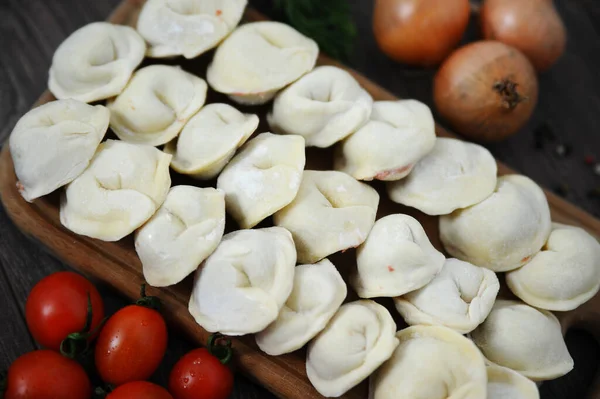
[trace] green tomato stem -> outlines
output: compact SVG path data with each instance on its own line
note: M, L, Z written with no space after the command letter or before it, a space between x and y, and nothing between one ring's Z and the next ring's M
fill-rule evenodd
M86 322L83 329L79 332L69 334L60 344L60 353L67 358L74 359L86 352L89 348L89 339L96 334L108 318L104 318L91 332L90 330L93 318L93 311L89 291L87 296L88 300Z
M233 356L232 344L231 340L226 338L220 333L215 333L210 336L208 340L207 347L209 353L217 358L221 363L225 365L229 363Z
M159 311L161 307L161 302L159 298L154 296L146 296L146 284L144 283L141 287L140 297L135 303L136 305L141 306Z

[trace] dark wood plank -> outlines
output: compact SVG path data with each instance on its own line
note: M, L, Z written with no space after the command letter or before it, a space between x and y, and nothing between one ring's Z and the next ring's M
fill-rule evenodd
M23 315L22 302L13 287L13 282L10 275L5 272L16 266L26 267L23 263L16 265L14 259L5 255L4 242L8 240L1 239L0 248L0 301L3 305L3 309L0 313L0 323L3 327L0 331L0 370L6 370L12 361L22 354L32 350L36 348L35 344L28 331ZM1 223L8 220L4 209L0 208L0 237L6 237L6 234L14 233L15 227L10 223Z

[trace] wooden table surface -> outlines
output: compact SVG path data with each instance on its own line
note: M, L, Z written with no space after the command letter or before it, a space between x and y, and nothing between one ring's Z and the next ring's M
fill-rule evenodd
M600 185L600 178L584 160L585 156L593 156L600 162L600 22L600 3L596 0L556 0L557 6L567 26L569 39L566 53L553 68L540 76L540 100L534 116L522 132L505 142L487 146L497 158L549 188L566 187L566 199L600 217L600 199L589 197L588 192ZM0 0L0 144L7 138L18 118L28 110L46 86L47 73L54 50L62 40L79 27L87 23L105 19L120 0ZM16 357L37 347L27 330L23 315L25 299L32 286L44 276L67 267L21 234L12 224L0 206L0 302L3 306L0 319L0 370L6 369ZM358 29L354 52L348 64L400 97L415 98L431 105L431 81L434 71L399 65L386 58L377 48L371 30L372 0L351 0L352 10ZM590 335L579 330L567 333L567 343L575 362L575 370L565 377L541 385L542 399L582 399L597 370L600 357L600 347ZM193 346L174 331L170 331L170 343L165 362L153 378L163 385L174 362ZM238 374L232 399L273 398L263 389ZM558 141L541 150L535 147L534 132L543 124L550 126ZM105 286L99 286L110 312L128 303ZM275 15L271 9L271 0L250 0L251 4L268 15ZM554 149L561 142L573 149L568 157L556 156ZM473 40L477 34L476 24L472 21L466 40Z

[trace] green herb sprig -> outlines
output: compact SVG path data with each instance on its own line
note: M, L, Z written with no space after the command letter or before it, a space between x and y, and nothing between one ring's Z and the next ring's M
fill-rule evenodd
M352 52L356 31L356 27L352 17L349 2L345 0L274 0L276 8L282 12L287 22L299 31L317 42L321 50L334 58L346 61Z

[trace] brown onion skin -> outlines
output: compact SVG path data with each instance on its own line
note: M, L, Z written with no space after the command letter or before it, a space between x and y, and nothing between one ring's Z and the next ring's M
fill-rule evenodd
M484 39L501 41L518 49L528 57L538 71L545 71L556 62L564 52L566 45L566 28L554 6L552 0L485 0L480 10L480 20L482 32Z
M538 97L538 83L535 70L529 60L517 49L496 41L478 41L465 46L457 50L442 64L434 79L434 101L438 112L457 132L477 141L500 141L517 132L529 119L536 105ZM506 80L517 83L517 92L526 99L510 108L500 93L494 88L497 83Z
M433 66L438 64L446 58L459 43L468 25L470 14L469 0L376 0L373 19L373 28L376 40L381 50L391 58L399 62L413 65L426 66Z

